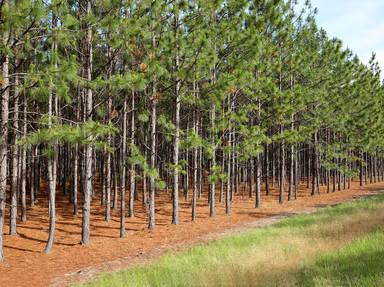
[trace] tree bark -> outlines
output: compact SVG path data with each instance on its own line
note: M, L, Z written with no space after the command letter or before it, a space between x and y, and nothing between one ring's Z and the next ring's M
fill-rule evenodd
M179 155L180 133L180 100L181 102L180 93L180 88L181 82L176 75L175 82L175 126L174 147L173 154L174 174L173 191L173 195L172 224L179 224ZM176 45L175 50L175 73L177 73L179 68L179 57L178 34L179 18L175 14L174 24Z
M279 202L281 205L284 201L285 183L285 144L283 140L280 145L280 173L279 178L280 182L279 191ZM283 125L281 125L280 128L280 133L283 133L284 129Z
M156 167L156 137L157 105L157 80L154 76L152 87L151 110L151 135L150 137L151 145L150 166L153 171ZM152 231L155 227L155 196L156 186L155 177L152 172L150 176L149 204L149 219L148 228ZM152 48L155 49L156 47L156 38L154 33L152 39Z
M5 212L6 191L7 179L7 170L8 166L7 155L8 129L9 107L9 56L5 54L2 65L2 79L1 100L1 112L0 135L0 262L4 260L3 245L3 231ZM4 32L3 37L3 44L6 45L8 40L8 34ZM7 0L2 5L7 5Z
M269 143L265 144L264 158L265 162L265 183L266 195L268 196L270 193L270 180L269 175L270 177L269 156Z
M27 220L27 209L26 192L27 170L27 149L23 149L21 155L21 167L20 165L21 173L20 183L21 199L21 218L23 223L25 224ZM24 97L23 112L23 135L26 136L27 134L27 99L25 95Z
M157 100L153 98L152 102L151 121L151 150L150 163L151 169L155 169L156 168L155 164L156 160L156 114ZM155 193L156 187L155 178L153 174L151 174L150 177L149 203L149 223L148 228L152 231L155 227ZM153 91L153 95L155 98L156 92L156 87L154 83Z
M122 130L122 142L121 155L120 153L121 159L121 167L120 190L120 238L124 238L125 236L126 231L125 224L125 207L126 173L126 166L125 164L127 148L127 98L125 95L123 106Z
M85 175L84 198L83 208L82 229L82 236L81 243L84 245L88 245L90 241L90 210L91 206L92 186L92 173L93 155L93 151L92 147L89 143L85 148ZM92 27L88 24L87 24L85 36L86 66L86 79L89 85L92 79L92 61L93 57L92 52ZM90 121L92 120L93 104L93 95L91 87L86 87L86 120ZM86 1L86 15L90 15L91 11L92 5L90 0Z
M134 204L135 184L135 164L132 164L130 168L130 183L129 204L129 209L128 213L129 217L134 217ZM135 93L136 92L132 91L132 95L131 110L132 108L131 115L131 145L133 146L135 143Z
M46 246L44 250L45 253L49 253L51 250L54 242L55 230L55 221L56 213L55 206L56 184L56 169L55 171L56 166L54 163L55 159L55 155L49 154L47 161L48 176L49 194L49 235L48 240ZM48 110L48 114L49 118L48 129L52 128L53 106L54 95L51 91L49 95ZM55 145L49 147L52 149L52 153L55 153Z
M19 172L19 148L17 143L19 136L19 95L17 85L18 87L18 77L16 74L14 82L15 86L13 96L14 94L14 109L13 122L14 138L12 152L12 180L11 189L12 193L11 193L10 216L10 228L9 235L17 235L17 210L18 204ZM17 66L17 63L14 64Z

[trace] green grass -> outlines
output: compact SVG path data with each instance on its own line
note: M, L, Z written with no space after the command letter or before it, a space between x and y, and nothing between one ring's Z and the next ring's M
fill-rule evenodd
M148 264L131 268L125 271L105 274L93 282L86 284L86 286L344 286L383 286L382 265L377 262L384 257L378 243L384 236L382 231L377 231L384 219L384 196L381 195L323 209L313 214L290 217L269 227L254 230L191 248L177 254L167 253ZM352 241L357 238L362 240Z
M373 286L384 286L384 230L380 229L352 242L339 250L319 257L313 265L303 268L299 274L298 281L300 286Z

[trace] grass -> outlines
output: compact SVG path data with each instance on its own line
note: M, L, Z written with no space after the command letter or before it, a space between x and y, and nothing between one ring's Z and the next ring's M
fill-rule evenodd
M365 286L384 286L384 230L380 229L369 234L359 239L332 253L321 256L311 265L303 268L299 274L298 282L300 286Z
M177 254L167 253L147 265L137 266L121 272L110 273L103 275L95 281L84 286L383 286L383 265L380 261L384 252L379 242L384 242L384 233L379 229L384 219L384 196L380 195L332 207L325 208L313 214L296 216L285 219L278 223L268 227L254 230L191 248Z

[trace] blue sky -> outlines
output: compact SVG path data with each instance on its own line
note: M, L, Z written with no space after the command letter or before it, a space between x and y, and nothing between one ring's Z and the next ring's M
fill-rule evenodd
M358 55L358 56L364 63L368 63L371 56L372 52L376 52L377 56L382 71L382 78L384 71L384 0L312 0L312 6L318 8L317 23L327 31L330 37L336 37L342 40L345 46L349 48Z

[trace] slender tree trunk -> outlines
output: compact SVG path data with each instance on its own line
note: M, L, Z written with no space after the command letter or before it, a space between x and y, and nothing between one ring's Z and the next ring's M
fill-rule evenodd
M55 209L56 182L56 174L54 160L55 162L55 155L48 155L47 164L48 173L49 195L49 235L48 240L46 246L44 250L45 253L49 253L51 250L53 245L55 232L55 218L56 214ZM52 128L53 106L53 95L51 91L49 97L48 109L48 113L49 119L48 128ZM55 146L52 146L53 154L55 151Z
M232 157L232 161L231 178L231 202L234 202L235 198L235 191L237 191L236 176L236 161L235 157L236 153L235 152L236 136L234 128L231 128L231 146L230 148ZM234 111L234 108L233 103L232 101L231 110L232 111Z
M306 177L307 185L307 189L309 189L310 185L312 169L312 165L311 152L311 148L309 144L308 143L307 158L307 168Z
M31 171L30 182L30 207L34 207L35 202L36 188L36 173L37 173L36 169L37 167L35 153L36 146L33 146L31 149L31 167L32 167L30 171Z
M156 167L156 132L157 110L157 103L158 99L157 90L157 80L155 76L153 79L152 90L151 107L152 105L151 112L151 134L150 138L151 144L150 166L153 171ZM149 219L148 228L152 231L155 227L155 196L156 186L155 177L152 172L150 176L149 204ZM155 51L156 47L156 38L155 33L153 30L152 41L152 47Z
M111 188L112 172L111 174L112 168L112 163L111 156L112 158L111 152L107 152L106 157L106 183L105 181L106 189L106 203L105 218L106 222L110 222L111 212ZM111 117L112 111L112 98L110 93L108 90L107 109L109 117ZM112 144L112 139L111 135L108 135L107 141L109 146L113 145ZM111 73L112 66L110 69L109 73ZM110 74L109 77L111 76Z
M216 163L216 159L215 152L216 154L215 141L215 131L214 133L215 125L215 105L216 104L212 103L210 112L211 116L211 121L210 119L212 131L211 134L212 156L212 157L210 161L210 169L211 175L214 171L214 170ZM215 182L213 181L209 183L209 205L210 209L209 213L210 217L214 217L216 215L215 204Z
M30 200L29 205L30 207L34 207L37 200L37 178L36 174L38 173L37 169L38 167L36 155L37 153L37 145L33 145L31 148L31 152L30 157L31 157L30 166L31 175L30 182L30 191L29 189L30 195Z
M298 186L300 182L299 172L298 159L299 156L298 149L298 147L300 146L296 145L296 147L294 151L295 152L294 157L294 198L296 201L297 197Z
M115 209L118 207L118 190L120 182L119 178L118 165L119 159L118 161L119 156L117 152L116 151L113 155L112 162L112 170L114 187L114 191L113 206L112 208Z
M369 166L369 183L372 184L373 182L373 156L371 155L368 156Z
M180 132L180 84L181 84L180 80L176 76L175 81L176 82L175 89L175 126L174 147L173 154L174 174L173 191L173 195L172 224L179 224L179 165L179 154ZM178 15L175 15L174 23L176 48L175 49L176 52L175 57L175 71L177 74L179 67L179 55L178 36L178 32L179 20Z
M212 176L216 167L216 145L215 141L216 135L215 127L216 115L216 108L214 100L213 99L211 104L210 111L210 123L211 131L210 138L211 136L212 157L210 161L210 173ZM215 205L215 181L217 180L213 180L213 181L209 183L209 216L213 218L216 214ZM214 65L212 71L212 83L215 84L216 82L216 65ZM216 45L215 48L216 50Z
M365 164L364 171L364 184L367 185L368 183L367 179L368 177L368 154L366 151L364 154L364 160Z
M226 214L230 214L230 209L231 191L232 182L231 179L231 173L232 165L231 167L232 158L231 151L232 139L231 135L232 135L231 129L229 129L228 133L228 137L229 151L227 159L227 182L226 187L225 206L225 212Z
M256 208L260 208L261 202L261 192L262 168L262 162L261 155L259 152L256 157L256 197L255 206ZM261 116L261 102L259 98L258 100L258 107L257 118L257 122L260 126Z
M156 112L157 102L156 98L152 100L151 123L151 150L150 163L152 169L155 169L156 165ZM149 203L149 223L148 228L152 231L155 227L155 193L156 187L155 178L153 174L151 174L150 177ZM156 97L156 86L154 82L153 91L153 97L155 97Z
M332 192L336 192L336 179L337 171L335 167L332 172L332 178L333 184L332 188L333 188ZM333 143L335 143L336 137L335 138L335 133L333 130L333 134L332 137ZM333 159L333 164L335 165L337 164L336 159Z
M76 144L74 148L73 155L74 153L73 160L73 186L72 184L73 191L72 189L73 197L73 214L76 215L78 214L78 168L79 162L78 157L78 144Z
M313 135L313 143L312 162L312 190L311 195L314 196L316 192L317 183L318 177L317 158L317 133L316 131Z
M281 205L284 201L285 183L285 143L283 142L281 142L280 147L280 173L279 180L280 178L279 195L279 202ZM280 133L282 133L284 132L284 128L282 124L280 127Z
M256 208L260 208L261 204L261 188L262 170L262 165L261 156L259 153L256 158L256 197L255 206Z
M233 177L234 187L232 191L233 195L232 198L234 199L236 194L238 194L239 188L238 180L240 175L239 173L238 158L238 154L237 151L233 157L234 159L234 165L233 169L234 169L233 173Z
M173 154L174 160L173 160L175 168L174 172L173 193L173 205L172 224L179 224L179 171L178 173L179 166L178 168L179 160L179 152L180 130L180 98L178 90L179 90L179 82L177 82L176 87L176 97L175 126L174 149Z
M339 171L337 173L337 179L338 187L338 191L341 191L341 168L340 170L341 164L341 160L340 157L337 161L339 169Z
M229 146L227 158L227 181L226 186L225 207L225 212L226 214L230 214L231 189L232 185L231 175L232 165L231 167L232 159L232 131L231 122L228 131L228 143L227 145ZM229 94L228 99L228 112L230 115L232 111L231 94Z
M1 101L1 112L0 135L0 262L4 260L3 245L3 231L5 212L6 191L7 179L7 153L8 131L8 122L9 112L8 108L9 100L9 59L8 55L5 55L3 60L2 67L2 78ZM3 33L3 44L6 45L8 40L8 33ZM5 0L3 5L8 5L7 0Z
M23 149L21 155L21 167L20 165L21 173L20 185L21 191L21 214L22 222L25 224L27 220L27 210L26 191L27 169L26 162L27 164L27 149ZM23 135L26 136L27 134L27 99L25 95L24 97L23 114Z
M291 142L290 149L290 160L289 165L290 163L289 174L289 191L288 200L291 201L294 199L294 163L295 149L295 145L292 143ZM294 117L292 114L291 123L291 131L293 132L295 128L294 123Z
M98 165L99 167L99 177L101 188L100 204L103 208L105 206L106 198L106 188L105 177L106 167L105 162L106 154L106 150L103 150L97 163L95 160L96 170Z
M275 151L274 153L275 147L276 146L273 142L271 145L271 156L272 172L272 180L271 184L273 188L275 186L276 176L276 166Z
M18 84L18 76L15 76L15 80L14 82L15 86L14 93L14 107L13 122L14 138L12 152L12 183L11 188L12 192L11 194L10 217L10 232L9 230L10 235L17 235L16 225L17 227L17 218L18 196L18 190L19 186L18 182L19 176L19 148L17 143L19 136L19 123L18 125L19 117L19 95L17 86ZM17 66L17 63L14 64Z
M90 211L91 207L92 185L92 177L93 151L92 147L89 143L85 148L85 175L84 198L83 208L82 229L82 236L81 243L85 245L89 244L90 240ZM86 79L89 83L92 79L92 57L93 59L92 50L92 30L91 25L87 24L85 36L86 64ZM93 95L91 87L86 87L86 120L92 120L93 104ZM90 15L91 11L92 5L90 0L86 1L86 15Z
M135 185L135 164L132 164L130 168L130 183L129 204L129 217L134 217L134 205ZM131 145L132 147L135 143L135 93L136 92L132 91L132 95L131 110L132 108L131 115Z
M198 158L199 146L198 148L197 146L193 148L193 182L192 209L192 221L195 221L196 219L197 196L198 192ZM194 108L193 119L193 130L198 137L199 133L199 121L198 116L197 107ZM198 94L196 82L195 80L193 83L193 89L195 101L197 101L198 97Z
M269 162L269 144L265 144L264 158L265 162L265 183L266 195L268 196L270 193L270 180L269 175L270 177Z
M120 156L121 156L121 166L120 189L120 238L124 238L125 236L126 231L125 224L125 204L126 182L126 167L125 163L127 150L127 112L128 114L127 107L127 98L125 95L123 106L122 130L122 147Z
M255 166L255 160L252 156L249 161L249 180L250 184L249 193L249 198L253 198L252 197L254 193L255 181L255 176L254 172ZM257 175L256 176L257 178Z
M143 187L142 200L142 204L145 209L147 205L147 176L145 170L143 173ZM145 162L147 162L148 156L147 148L145 148L144 154ZM148 138L146 133L144 141L146 146L147 146Z
M184 183L183 181L184 196L186 203L189 199L189 176L190 176L189 172L189 168L187 163L186 165L185 168ZM185 152L185 161L188 163L189 161L189 153L187 149ZM187 125L187 135L189 132L189 128Z
M198 192L198 197L200 198L202 197L204 181L203 168L203 154L201 146L199 149L199 182L198 187L199 191Z
M51 251L54 241L55 234L56 212L56 206L55 202L56 192L56 178L57 166L56 161L57 143L56 141L53 145L48 147L52 150L52 154L48 154L47 164L48 174L49 196L49 235L47 243L44 250L45 253L49 253ZM58 114L58 109L56 95L54 95L53 91L49 91L48 108L48 129L52 129L52 119L55 114ZM52 27L55 28L57 20L55 14L52 17ZM54 40L51 48L52 54L56 51L57 47ZM56 60L57 59L53 59L53 64L57 67ZM26 106L25 109L25 120L26 118ZM25 107L27 103L25 100Z
M59 170L59 177L61 174L61 183L63 195L66 195L67 193L66 187L67 175L67 149L65 145L63 145L61 149L61 157L60 157L62 160L58 162L61 162L61 170ZM60 151L60 148L59 149Z

